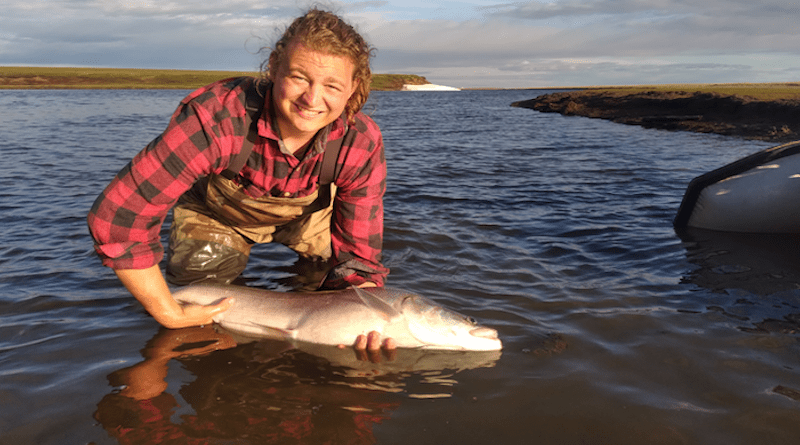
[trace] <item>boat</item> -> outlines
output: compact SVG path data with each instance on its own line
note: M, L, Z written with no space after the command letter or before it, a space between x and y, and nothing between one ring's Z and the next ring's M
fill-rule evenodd
M690 227L729 232L756 233L800 233L800 140L760 151L693 179L689 184L673 223L676 229Z

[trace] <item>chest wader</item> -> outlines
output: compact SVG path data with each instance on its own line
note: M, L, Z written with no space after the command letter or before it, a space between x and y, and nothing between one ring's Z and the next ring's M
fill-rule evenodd
M219 175L212 175L197 182L191 190L183 195L174 209L168 250L167 279L174 284L181 285L203 281L211 281L229 283L241 274L247 264L251 247L255 243L279 242L294 250L301 258L311 260L327 260L331 255L330 222L335 191L333 180L335 163L344 140L329 143L324 152L320 187L314 194L301 198L264 196L256 199L244 193L242 186L233 181L252 150L259 107L255 105L251 108L250 97L263 99L264 95L248 94L247 117L249 132L241 152L226 171Z

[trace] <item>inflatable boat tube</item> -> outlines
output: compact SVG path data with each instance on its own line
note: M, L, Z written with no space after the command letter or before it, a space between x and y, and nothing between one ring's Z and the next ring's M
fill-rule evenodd
M673 223L676 229L692 227L731 232L762 233L800 233L800 140L761 151L698 177L690 182Z

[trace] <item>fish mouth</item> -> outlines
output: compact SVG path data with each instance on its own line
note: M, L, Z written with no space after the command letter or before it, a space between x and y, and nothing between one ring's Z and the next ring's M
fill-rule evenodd
M491 328L483 327L479 327L474 329L470 331L471 336L482 338L494 340L498 339L498 334L496 330Z

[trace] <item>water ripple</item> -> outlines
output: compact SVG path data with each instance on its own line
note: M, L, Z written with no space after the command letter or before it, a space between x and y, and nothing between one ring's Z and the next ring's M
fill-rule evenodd
M456 375L439 372L431 380L409 373L394 374L380 381L359 376L358 385L398 389L378 396L340 383L342 371L310 355L279 354L265 362L258 348L238 348L227 354L188 359L170 368L168 392L183 406L177 418L190 418L197 409L227 425L234 412L257 413L272 405L271 416L327 409L328 414L358 416L380 413L379 442L406 441L419 427L448 442L528 443L532 430L546 443L577 443L582 441L699 443L778 443L798 435L796 401L772 391L775 387L799 389L800 241L785 237L739 238L704 232L676 233L670 224L688 182L695 176L760 149L766 145L710 135L665 132L509 107L510 102L531 98L537 91L464 91L457 94L375 93L366 107L383 131L388 165L384 252L391 286L414 290L498 329L506 347L497 365ZM101 403L116 394L108 381L143 358L139 351L159 337L157 325L94 257L84 218L95 197L121 167L164 127L183 91L4 91L0 98L1 153L0 178L0 395L13 404L0 406L1 428L15 424L14 437L40 437L39 443L61 443L64 436L100 443L109 439L90 418ZM294 254L280 246L255 247L245 276L252 285L284 290L293 273ZM202 398L238 380L221 378L269 368L270 372L243 381L265 385L263 391L223 392L220 399ZM180 399L190 384L203 405ZM321 376L337 375L335 384L328 385ZM51 120L29 120L30 115L48 115ZM312 393L314 404L297 401ZM220 402L226 396L238 401L233 405Z

